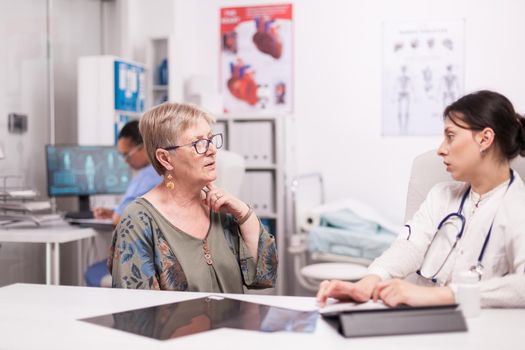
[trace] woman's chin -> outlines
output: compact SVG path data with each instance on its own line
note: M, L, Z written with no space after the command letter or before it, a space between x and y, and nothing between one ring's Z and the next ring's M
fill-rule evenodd
M462 174L456 172L450 171L449 172L453 180L454 179L456 181L464 182L465 181L463 176L462 175Z

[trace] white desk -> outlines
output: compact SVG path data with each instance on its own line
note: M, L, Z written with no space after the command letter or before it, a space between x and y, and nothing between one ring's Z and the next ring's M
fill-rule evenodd
M16 284L0 288L0 325L1 335L0 348L11 349L158 349L209 349L213 350L228 349L314 349L318 350L331 349L404 349L437 349L441 350L456 349L523 349L522 331L525 320L525 310L483 310L479 318L468 320L469 332L348 339L342 337L320 317L314 333L291 333L287 332L265 333L223 328L217 330L165 341L160 341L83 322L76 319L201 297L207 295L202 293L172 292L41 285ZM233 298L302 310L316 309L314 298L253 295L226 295Z
M8 228L0 228L0 242L37 243L46 243L46 284L54 284L56 285L60 283L60 244L63 243L82 240L96 235L96 231L90 228L81 228L70 225L63 221L58 220L53 222L43 224L37 228L32 224L22 224L14 225ZM78 254L81 254L80 243L78 249Z

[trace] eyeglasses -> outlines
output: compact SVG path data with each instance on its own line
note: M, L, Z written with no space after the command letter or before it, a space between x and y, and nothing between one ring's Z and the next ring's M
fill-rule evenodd
M210 144L214 145L216 149L220 149L223 144L223 138L222 133L218 133L220 134L215 134L210 137L210 139L201 139L187 144L175 146L166 147L165 150L174 150L181 147L189 146L193 146L198 154L204 154L208 151Z
M128 160L143 147L143 144L139 144L134 147L129 151L125 153L121 153L121 157L122 156L124 160Z

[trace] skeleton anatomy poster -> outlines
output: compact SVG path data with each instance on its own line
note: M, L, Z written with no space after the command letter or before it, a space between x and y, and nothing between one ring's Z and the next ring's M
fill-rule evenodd
M385 22L383 30L383 95L382 132L384 136L425 135L442 135L443 122L442 115L444 108L461 96L464 90L464 20L455 20L453 21L407 22Z
M220 75L221 87L224 98L224 105L225 113L292 112L292 5L288 4L276 5L224 8L220 10L221 19L221 50Z

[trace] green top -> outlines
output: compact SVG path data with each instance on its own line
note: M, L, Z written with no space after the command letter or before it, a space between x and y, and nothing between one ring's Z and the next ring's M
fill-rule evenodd
M251 256L242 238L238 226L230 215L210 212L210 226L205 240L196 238L179 229L167 220L150 202L143 198L138 198L126 208L120 222L115 231L109 262L109 266L112 273L114 287L234 293L243 293L243 285L252 288L263 288L272 287L275 282L277 266L277 256L274 238L261 225L257 261ZM211 256L211 264L206 263L205 252L205 242Z

